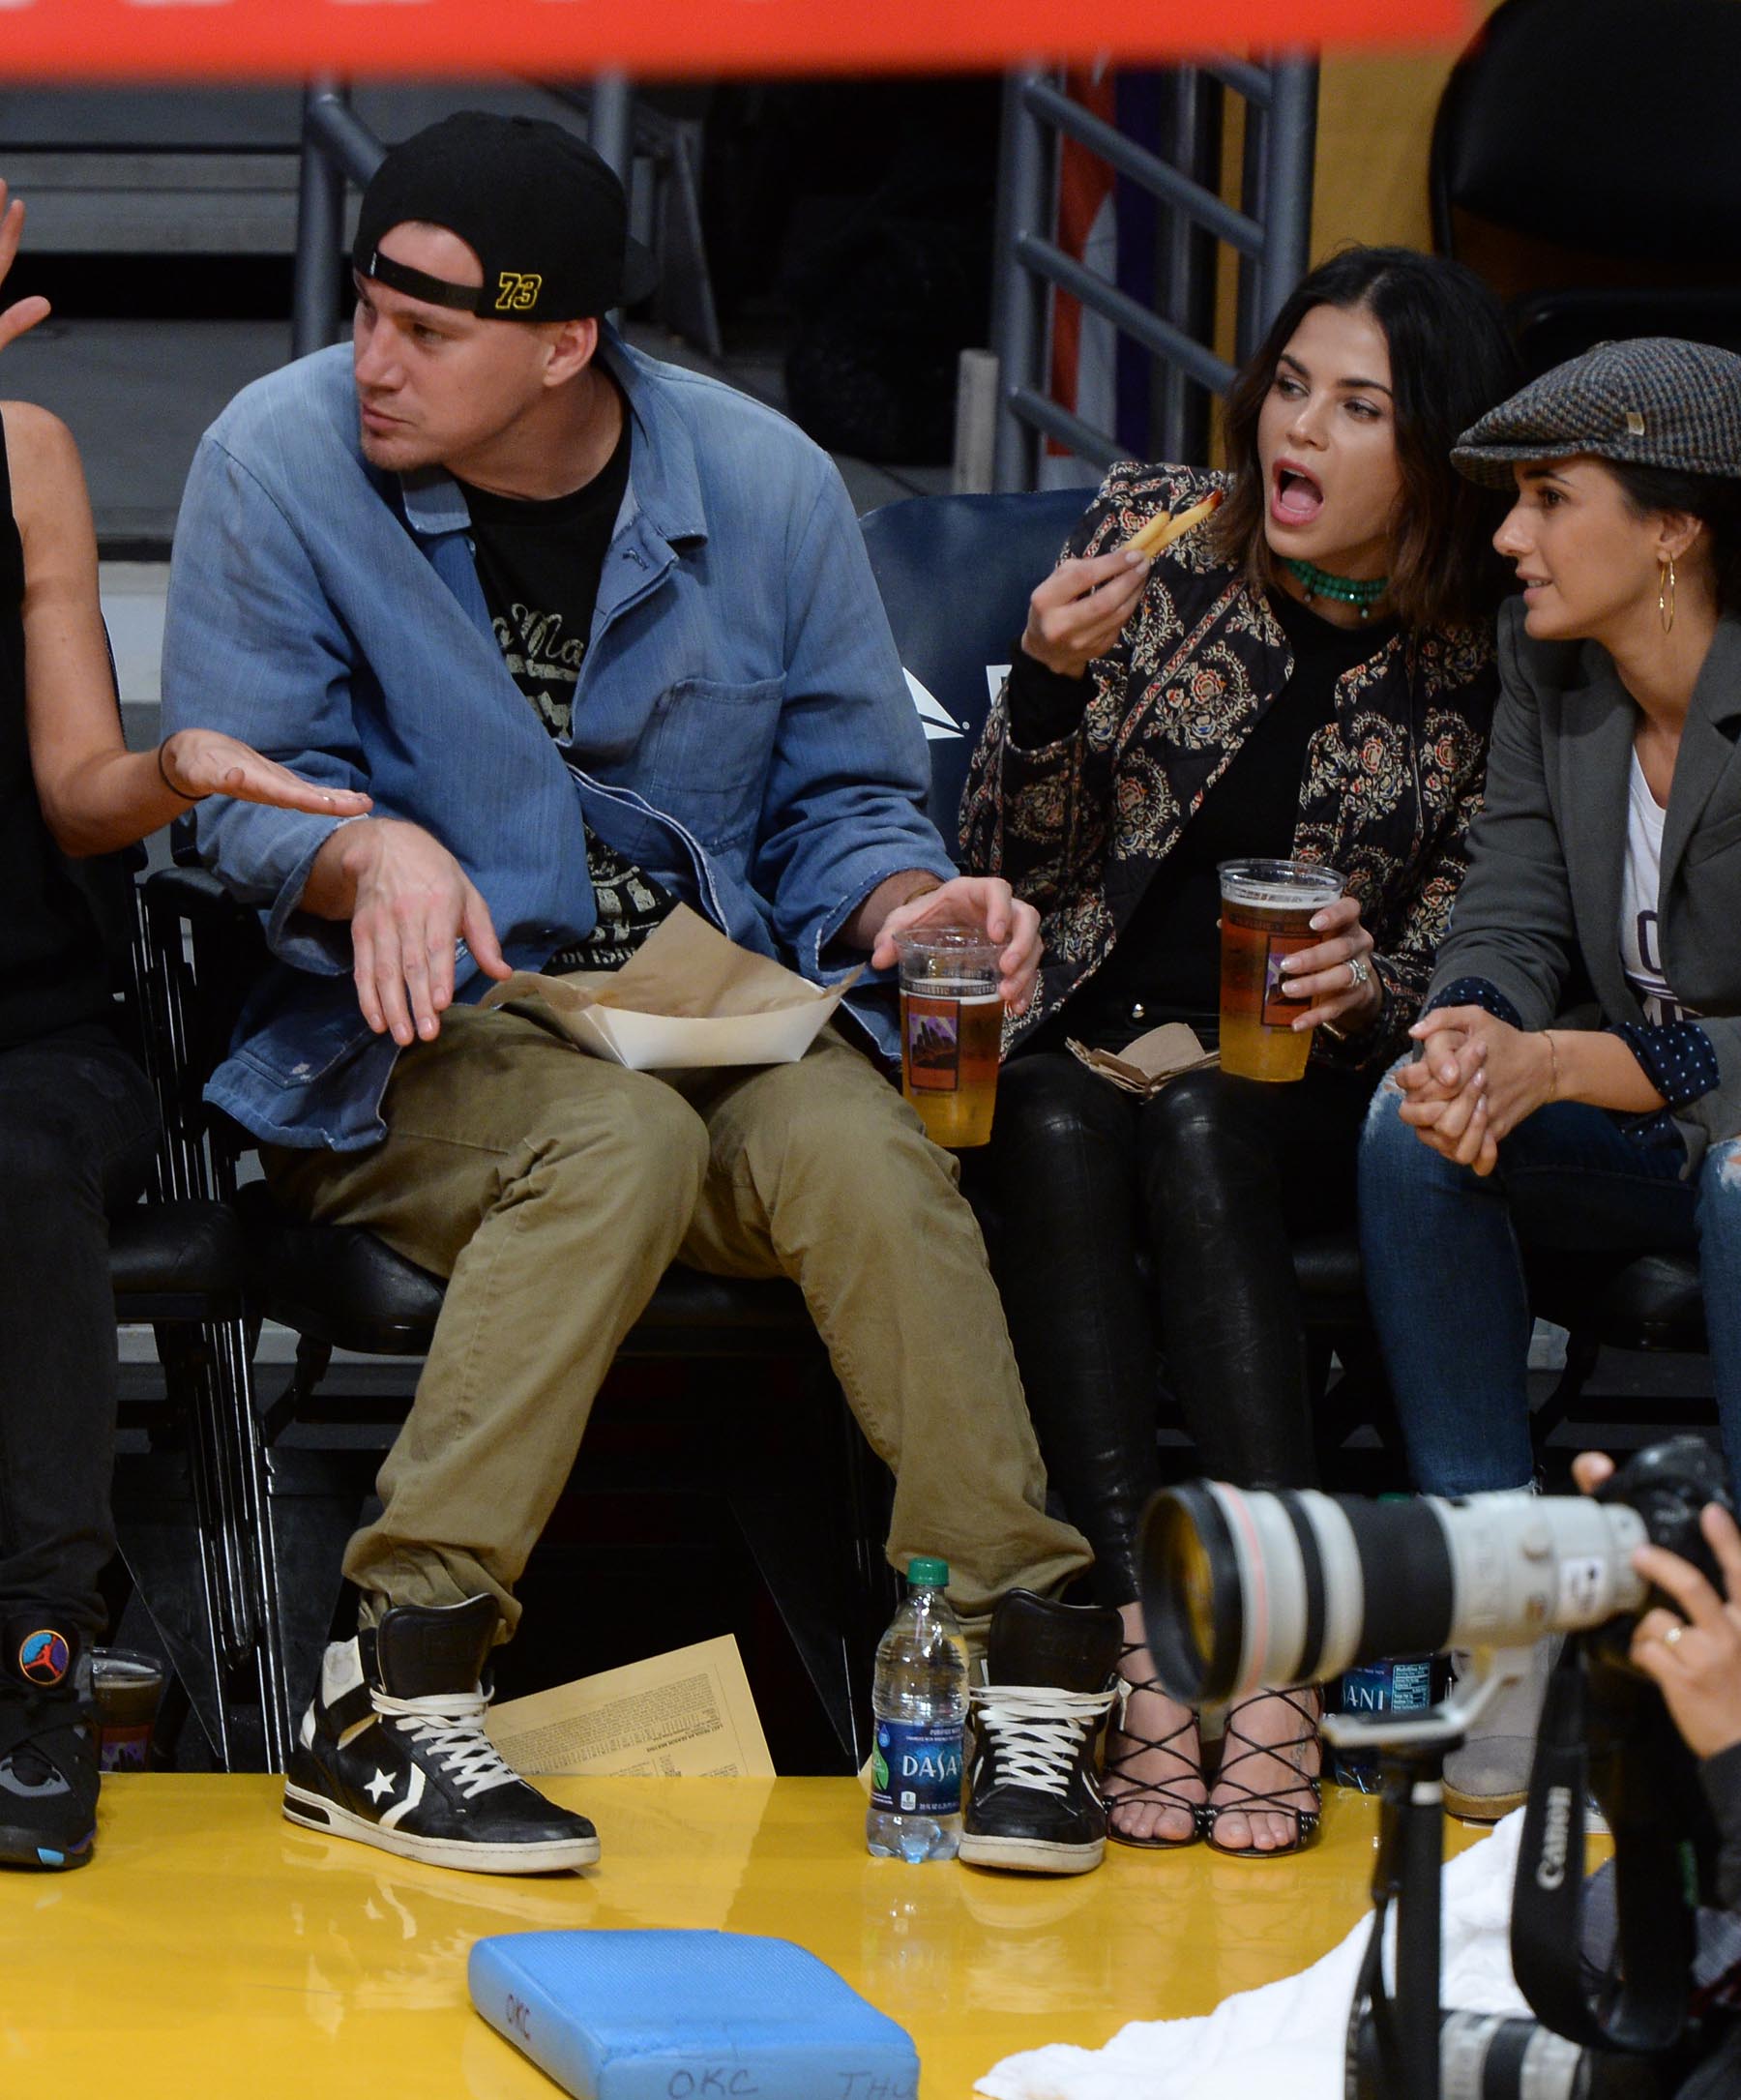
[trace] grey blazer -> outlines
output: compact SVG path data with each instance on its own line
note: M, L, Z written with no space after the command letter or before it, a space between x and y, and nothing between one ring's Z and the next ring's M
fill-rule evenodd
M1511 1000L1528 1030L1645 1020L1620 964L1619 921L1633 739L1638 713L1606 651L1594 643L1543 644L1525 636L1520 600L1503 607L1497 632L1501 687L1490 752L1485 805L1469 831L1469 864L1428 998L1461 977L1485 977ZM1659 932L1665 970L1679 1001L1696 1010L1718 1056L1719 1086L1674 1113L1695 1169L1707 1144L1741 1134L1741 619L1723 618L1697 683L1677 759L1662 846Z

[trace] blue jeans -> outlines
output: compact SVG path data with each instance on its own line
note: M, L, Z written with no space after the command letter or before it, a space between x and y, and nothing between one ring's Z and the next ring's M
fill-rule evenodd
M1525 1120L1499 1146L1497 1168L1486 1179L1433 1152L1398 1114L1402 1094L1389 1077L1373 1098L1360 1147L1360 1224L1366 1283L1417 1487L1423 1492L1452 1494L1525 1486L1534 1473L1525 1374L1531 1320L1521 1250L1523 1244L1574 1251L1685 1250L1698 1255L1720 1422L1731 1476L1741 1477L1741 1139L1715 1144L1688 1179L1684 1142L1672 1132L1643 1139L1627 1134L1608 1111L1582 1104L1551 1103Z

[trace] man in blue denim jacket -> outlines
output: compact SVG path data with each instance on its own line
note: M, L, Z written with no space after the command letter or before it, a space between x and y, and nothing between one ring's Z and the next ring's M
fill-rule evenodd
M229 728L320 782L369 788L375 813L346 826L221 801L201 807L200 849L236 893L261 907L276 964L251 1003L210 1096L255 1134L278 1200L300 1216L366 1226L449 1284L415 1405L380 1474L384 1511L347 1549L362 1632L330 1649L285 1789L290 1819L426 1860L494 1872L582 1865L599 1855L592 1824L546 1802L493 1753L481 1730L487 1651L517 1618L513 1585L567 1478L598 1383L668 1262L799 1281L859 1420L899 1479L889 1554L947 1553L959 1609L979 1620L1013 1584L1050 1591L1089 1559L1078 1534L1045 1515L1044 1478L981 1241L954 1170L872 1062L832 1028L797 1065L644 1075L578 1055L524 1009L481 1013L475 999L510 968L610 967L681 900L742 944L825 981L860 961L891 962L893 932L922 916L982 916L1003 943L1004 997L1019 1008L1034 983L1037 921L999 882L959 878L921 808L926 753L845 493L827 458L779 416L715 383L635 354L595 317L634 289L621 189L591 152L555 126L464 114L390 153L362 203L354 348L318 353L247 389L204 437L176 535L164 659L165 712ZM892 1040L886 991L850 1003L884 1050Z

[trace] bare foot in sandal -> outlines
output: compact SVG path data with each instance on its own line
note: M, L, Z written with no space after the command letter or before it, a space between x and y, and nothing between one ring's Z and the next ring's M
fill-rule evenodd
M1109 1731L1106 1750L1103 1790L1109 1806L1109 1835L1127 1845L1161 1848L1194 1843L1201 1835L1206 1790L1195 1714L1166 1695L1155 1680L1138 1605L1131 1604L1121 1609L1126 1642L1118 1671L1130 1688L1120 1724Z
M1321 1804L1317 1783L1321 1758L1317 1725L1321 1700L1315 1686L1284 1691L1261 1691L1227 1710L1220 1769L1210 1798L1208 1842L1223 1852L1253 1855L1274 1854L1298 1850L1315 1835Z

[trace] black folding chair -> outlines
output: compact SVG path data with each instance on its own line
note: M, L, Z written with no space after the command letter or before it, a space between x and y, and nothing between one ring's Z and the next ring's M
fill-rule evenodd
M1741 15L1728 0L1506 0L1488 19L1450 75L1434 124L1429 176L1435 248L1471 264L1512 301L1512 317L1527 369L1533 375L1606 340L1650 335L1680 336L1741 349L1741 295L1732 262L1741 234L1741 153L1733 118L1734 82L1741 68Z

